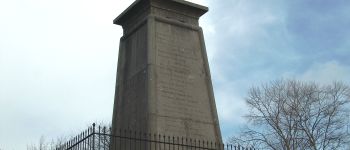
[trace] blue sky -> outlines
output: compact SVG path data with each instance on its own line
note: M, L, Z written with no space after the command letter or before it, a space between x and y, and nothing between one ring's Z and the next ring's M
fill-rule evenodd
M42 135L49 139L74 134L85 128L94 121L107 121L111 119L113 102L119 40L122 35L122 28L112 24L112 20L130 4L133 0L62 0L58 1L48 0L13 0L0 2L0 147L6 150L19 149L25 149L26 145L37 142ZM244 100L249 87L276 79L287 78L324 83L329 83L335 80L341 80L350 85L350 2L345 0L264 0L191 0L194 2L208 6L210 10L200 19L200 25L203 27L221 128L224 138L236 133L245 122L242 117L247 111Z

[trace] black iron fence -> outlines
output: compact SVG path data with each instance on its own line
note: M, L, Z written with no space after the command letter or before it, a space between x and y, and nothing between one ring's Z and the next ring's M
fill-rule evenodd
M217 143L215 142L200 140L183 137L168 136L164 135L147 133L137 132L132 131L128 130L120 130L112 135L111 132L111 128L98 126L93 125L83 132L62 145L57 146L56 150L256 150L252 147L245 147L238 145Z

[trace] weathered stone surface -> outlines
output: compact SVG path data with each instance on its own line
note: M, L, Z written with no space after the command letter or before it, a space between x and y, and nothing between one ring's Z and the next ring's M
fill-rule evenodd
M221 137L209 69L202 31L198 24L199 17L209 10L205 7L180 0L139 0L134 3L118 17L114 21L114 23L123 26L124 34L120 41L120 45L115 100L113 116L113 130L122 129L128 129L146 132L164 134L172 136L183 136L198 139L221 142Z

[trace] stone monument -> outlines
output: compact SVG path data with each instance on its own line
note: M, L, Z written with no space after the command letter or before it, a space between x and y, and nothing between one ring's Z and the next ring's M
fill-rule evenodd
M198 23L199 17L208 11L208 8L182 0L137 0L115 19L114 24L123 26L123 36L120 40L120 44L115 97L112 128L113 132L117 132L118 129L127 129L150 133L163 134L171 136L180 136L203 140L208 140L221 143L221 136L209 69L203 34L202 30Z

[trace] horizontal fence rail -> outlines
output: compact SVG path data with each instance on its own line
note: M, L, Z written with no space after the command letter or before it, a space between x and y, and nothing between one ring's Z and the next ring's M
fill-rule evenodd
M94 124L83 132L62 145L57 146L56 150L256 150L252 147L245 147L238 145L228 144L224 144L208 141L194 139L183 137L167 136L159 134L156 134L137 132L129 130L120 130L116 133L112 134L110 128L98 126L98 127Z

